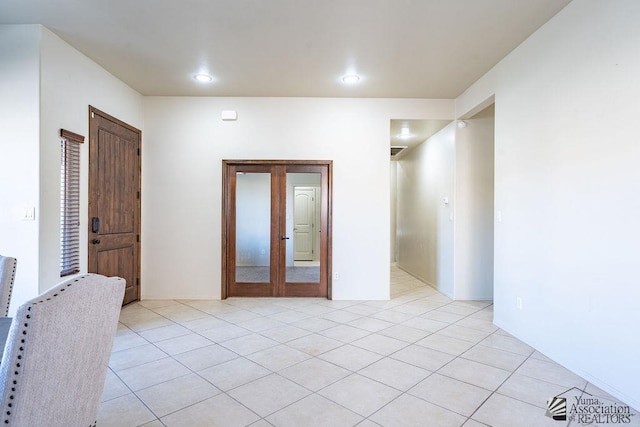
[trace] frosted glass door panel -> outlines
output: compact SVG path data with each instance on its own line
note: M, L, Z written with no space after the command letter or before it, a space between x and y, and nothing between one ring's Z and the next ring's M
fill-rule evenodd
M235 256L236 270L236 283L261 283L270 282L271 204L271 173L245 173L239 172L236 176L236 252Z

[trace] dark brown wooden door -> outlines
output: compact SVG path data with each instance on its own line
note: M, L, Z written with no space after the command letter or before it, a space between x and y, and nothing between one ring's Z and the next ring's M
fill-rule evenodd
M223 276L222 297L233 296L276 297L330 297L331 289L330 261L331 223L330 219L331 203L331 162L327 161L224 161L223 224ZM312 226L319 253L314 253L313 260L302 263L295 261L294 185L296 181L305 186L314 184L318 187L314 194L317 199L317 219Z
M108 276L118 276L126 279L126 287L123 305L139 299L140 256L140 148L141 132L134 128L90 106L89 184L89 214L88 271Z

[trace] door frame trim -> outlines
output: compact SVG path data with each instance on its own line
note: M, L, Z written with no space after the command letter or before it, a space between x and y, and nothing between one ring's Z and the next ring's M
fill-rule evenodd
M327 166L327 191L326 198L327 202L326 221L326 239L327 245L326 262L324 268L326 272L327 288L327 299L332 299L332 195L333 191L332 184L332 173L333 161L329 160L222 160L222 172L221 249L221 299L226 299L229 295L229 284L228 270L231 229L231 224L229 212L231 208L230 179L230 168L238 166L254 165L275 166ZM321 216L325 213L321 211Z

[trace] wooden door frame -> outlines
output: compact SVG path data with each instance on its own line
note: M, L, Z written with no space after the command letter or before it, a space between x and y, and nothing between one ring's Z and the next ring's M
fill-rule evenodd
M88 175L89 183L88 187L92 189L91 184L92 177L91 170L92 161L95 161L93 156L92 147L96 147L97 141L90 140L93 134L91 131L95 125L92 119L92 115L98 115L137 134L138 136L138 179L137 186L139 194L138 201L136 205L136 222L137 226L136 233L139 236L136 243L138 256L137 263L137 291L136 299L140 302L142 285L141 274L141 260L142 256L141 249L141 202L142 194L141 196L142 173L141 167L142 163L142 131L117 118L106 113L90 105L88 106L89 136L90 134L89 153ZM91 197L88 197L88 212L91 213L92 204ZM91 236L91 221L88 217L88 236ZM88 254L90 242L86 241ZM87 255L87 264L89 264L89 260Z
M321 251L320 256L321 260L320 264L323 269L320 274L326 274L327 292L327 299L332 299L332 168L332 160L222 160L222 197L221 264L221 299L226 299L229 294L230 281L229 276L230 272L228 267L230 260L229 251L236 251L231 243L232 229L231 216L234 209L230 192L232 178L230 171L237 166L257 165L262 166L294 166L303 168L306 166L315 167L319 166L327 168L327 187L321 186L321 196L327 203L326 210L322 209L320 214L322 219L326 224L326 229L321 238L326 240L326 251ZM286 221L285 215L280 215L280 221Z

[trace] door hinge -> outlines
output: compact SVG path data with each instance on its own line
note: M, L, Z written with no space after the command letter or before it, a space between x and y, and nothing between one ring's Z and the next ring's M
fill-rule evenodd
M136 285L139 286L140 285L140 281L138 277L136 280Z
M139 190L137 193L137 199L140 199L141 195L141 193Z
M140 234L136 235L136 242L140 242L140 235L138 235Z
M137 155L140 156L141 152L140 148L138 148L137 151Z
M92 119L95 118L94 112L91 112L91 117Z

